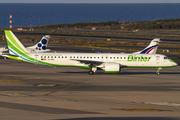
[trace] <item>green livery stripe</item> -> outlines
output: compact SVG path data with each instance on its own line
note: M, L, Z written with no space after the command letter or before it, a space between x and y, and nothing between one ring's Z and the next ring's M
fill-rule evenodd
M174 60L168 59L170 62L177 63L173 61Z
M41 62L37 62L40 63L43 65L51 66L62 67L75 67L87 69L93 69L91 67L83 66L69 65L58 65L44 62L39 61ZM29 62L25 60L22 60L20 57L12 56L9 55L8 58L10 59L19 60L17 61L22 61L33 64L32 62Z
M163 68L176 67L174 66L127 66L125 67L132 68Z
M105 73L119 73L119 71L105 71Z
M20 46L15 39L12 34L11 31L8 30L5 30L5 34L6 34L7 38L8 41L10 40L15 45L15 47L19 48L20 50L23 51L24 53L29 54ZM8 45L11 47L12 46L12 44L9 45L10 42L8 42ZM8 39L10 39L8 40Z
M27 56L27 55L23 53L18 49L10 42L7 40L8 45L10 48L12 50L21 56Z
M20 61L22 60L17 57L8 55L10 56L7 57L10 59L18 60Z

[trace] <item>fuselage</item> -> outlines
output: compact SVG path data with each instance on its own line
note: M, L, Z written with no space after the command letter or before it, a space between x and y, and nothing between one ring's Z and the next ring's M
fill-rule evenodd
M83 68L90 69L89 73L90 75L95 74L96 70L101 69L105 71L105 73L117 73L121 71L121 68L126 67L134 67L139 68L137 67L152 68L158 68L157 74L159 74L159 70L165 67L172 67L177 66L177 63L170 59L164 55L158 54L147 54L133 53L129 54L129 53L124 54L116 53L29 53L26 49L18 39L11 31L5 29L5 33L9 51L9 54L1 55L4 57L8 57L8 58L22 61L36 64L52 66L65 67L78 67ZM154 46L153 47L151 43L145 50L143 50L143 53L149 53L154 49L157 45ZM38 49L43 49L46 47L42 46L47 42L43 41L42 40L42 44L38 42Z
M95 62L102 62L101 66L104 63L110 62L111 63L116 63L120 64L121 67L145 67L149 68L166 67L170 67L177 66L177 63L170 59L166 56L161 54L128 54L110 53L32 53L31 56L35 60L30 62L38 63L46 65L63 66L69 66L80 67L82 66L87 67L90 65L83 63L79 62L82 60L86 60L90 62L92 61Z

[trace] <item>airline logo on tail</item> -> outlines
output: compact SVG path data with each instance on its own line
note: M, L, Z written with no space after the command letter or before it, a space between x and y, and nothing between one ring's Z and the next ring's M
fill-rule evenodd
M47 45L48 41L47 39L49 39L49 36L47 35L43 37L41 41L37 44L36 49L37 50L46 50Z
M10 30L5 30L5 33L8 46L10 56L9 54L8 57L8 58L17 60L21 60L21 61L33 63L38 64L43 64L41 63L36 59L34 59L31 55L18 39Z
M36 53L42 52L46 52L51 50L49 49L47 49L48 42L50 37L50 35L45 35L47 36L43 36L43 37L40 42L39 41L36 45L29 47L27 47L27 51L31 53L32 52L38 52Z
M148 48L147 48L141 52L139 53L142 54L148 54L158 46L159 45L156 45L152 46Z
M156 39L153 39L149 45L144 49L143 50L138 52L134 52L134 54L156 54L157 49L158 47L158 43L159 45L160 39L158 38L154 38Z
M25 48L15 35L10 31L9 30L5 30L6 39L7 41L8 47L10 54L17 56L29 55L29 54Z

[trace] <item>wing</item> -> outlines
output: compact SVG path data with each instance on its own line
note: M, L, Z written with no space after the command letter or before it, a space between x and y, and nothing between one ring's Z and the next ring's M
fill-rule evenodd
M81 63L87 64L91 67L95 67L100 65L105 62L101 61L97 61L93 60L86 60L74 59L70 59L72 60L79 61Z

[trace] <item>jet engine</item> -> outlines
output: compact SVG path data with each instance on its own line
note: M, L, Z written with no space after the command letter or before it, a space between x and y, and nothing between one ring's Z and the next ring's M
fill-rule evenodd
M120 64L116 63L104 63L104 68L102 69L106 72L104 73L119 73L121 71Z

